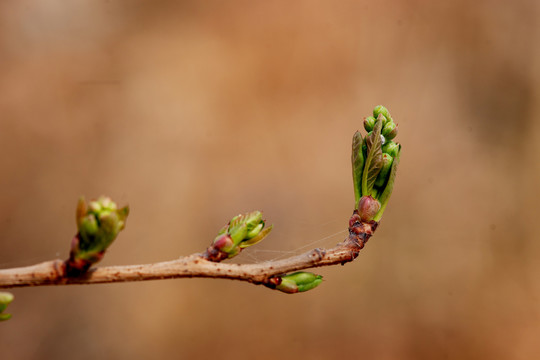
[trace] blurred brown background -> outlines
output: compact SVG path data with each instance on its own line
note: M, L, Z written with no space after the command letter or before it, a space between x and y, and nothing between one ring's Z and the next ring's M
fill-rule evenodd
M378 232L354 263L319 270L326 282L309 293L290 296L240 282L200 279L107 285L14 289L16 300L9 308L14 319L0 325L0 355L2 359L120 358L237 359L339 359L531 359L540 357L540 246L537 233L540 171L540 124L536 118L540 110L540 3L536 1L292 1L154 1L4 1L0 3L0 267L17 267L68 255L69 242L75 230L74 209L80 194L93 198L105 193L132 209L127 228L108 252L103 265L156 262L203 250L230 216L258 208L275 227L272 236L238 261L261 261L318 246L330 247L343 239L353 204L350 162L350 139L376 104L385 104L399 124L403 155L395 191Z

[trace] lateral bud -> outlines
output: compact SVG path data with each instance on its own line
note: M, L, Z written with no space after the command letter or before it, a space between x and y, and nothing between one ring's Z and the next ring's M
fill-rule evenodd
M375 117L371 116L367 116L369 117L364 118L364 127L367 132L371 132L373 129L375 125L376 120Z
M6 313L2 313L11 302L12 302L14 298L13 294L6 292L0 292L0 321L4 321L9 319L11 318L11 314Z
M76 220L78 231L71 243L70 257L66 262L66 269L68 276L77 276L87 271L91 265L101 260L104 254L107 249L117 237L120 231L124 229L129 210L128 206L118 209L117 204L107 197L102 196L96 200L91 201L87 204L83 197L80 198L76 209Z
M322 281L322 276L318 275L308 272L297 272L290 274L271 278L268 284L265 284L266 286L280 291L288 294L292 294L300 292L304 292L312 289L318 286Z
M380 209L381 205L378 200L377 200L371 196L363 196L360 200L358 204L358 214L362 222L368 222L372 220Z
M238 215L232 218L230 222L220 230L212 245L207 249L203 256L210 261L218 262L228 258L231 258L239 254L242 249L253 245L261 241L270 233L272 226L265 228L265 222L260 211L254 211L252 212Z

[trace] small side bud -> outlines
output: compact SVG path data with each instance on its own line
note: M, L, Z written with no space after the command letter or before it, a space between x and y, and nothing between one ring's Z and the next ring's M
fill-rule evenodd
M383 164L380 172L376 179L375 186L376 186L380 188L384 187L385 184L388 179L389 175L392 165L393 161L393 157L389 154L383 153L383 157L382 158Z
M215 238L213 245L217 250L229 253L230 252L234 249L235 245L230 235L226 234L222 234Z
M360 217L362 222L368 222L372 220L380 209L381 205L378 200L377 200L371 196L363 196L360 200L358 204L358 214Z
M388 140L391 140L397 136L397 125L393 122L388 122L384 127L382 131L382 135Z
M6 313L2 313L13 300L14 298L13 294L6 292L0 292L0 321L4 321L7 320L11 318L11 314Z
M400 146L399 144L392 141L389 141L383 145L382 148L382 152L387 154L395 158L399 152L400 148Z
M70 254L70 258L66 262L66 269L68 276L77 276L87 271L93 263L100 261L106 250L116 238L120 231L124 229L129 210L127 206L120 209L117 206L110 198L102 196L96 200L90 201L87 205L83 197L80 198L76 209L76 216L78 232L72 242Z
M308 272L298 272L287 275L279 277L281 281L274 281L278 285L269 285L277 290L290 294L307 291L312 289L318 286L322 281L322 276L318 275Z
M376 118L372 116L371 116L364 118L364 127L367 132L371 132L375 126Z
M228 224L219 231L218 236L210 247L206 251L202 256L211 261L218 262L236 256L242 249L253 245L261 241L271 232L272 225L265 229L265 222L260 211L255 211L238 215L232 218Z

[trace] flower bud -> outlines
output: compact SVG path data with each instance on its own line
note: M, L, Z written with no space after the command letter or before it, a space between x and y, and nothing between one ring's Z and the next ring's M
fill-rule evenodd
M388 178L393 161L393 157L388 154L384 153L383 154L382 160L383 164L381 170L376 180L375 185L376 186L380 188L384 186Z
M392 141L389 141L383 145L382 148L382 152L390 155L394 158L396 157L399 151L400 147L400 145Z
M386 119L391 119L391 117L388 111L384 106L380 105L379 105L375 107L373 111L373 117L378 119L379 115L383 115Z
M375 117L370 116L365 118L364 119L364 127L367 132L371 132L373 129L376 121Z
M367 222L371 221L380 209L381 205L376 199L371 196L363 196L360 200L358 204L358 213L360 217L362 222Z
M396 137L397 135L397 125L393 122L388 122L384 127L382 131L382 135L388 140L390 140Z

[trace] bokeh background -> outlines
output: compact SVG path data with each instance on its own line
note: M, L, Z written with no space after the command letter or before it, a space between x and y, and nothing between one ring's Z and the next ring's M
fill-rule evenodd
M227 219L238 213L259 208L276 229L266 241L239 257L240 262L259 262L320 246L330 247L343 239L354 203L350 169L350 139L377 103L386 105L399 125L403 154L394 194L377 233L353 264L319 269L326 282L311 292L291 296L241 282L203 279L172 280L124 284L14 289L16 300L8 309L14 318L0 325L0 358L5 359L119 359L123 358L232 359L342 359L531 359L540 357L540 244L537 229L539 212L540 153L540 2L532 0L496 1L214 1L20 1L0 2L0 267L16 267L68 256L69 242L75 231L74 210L79 195L93 198L105 193L132 210L126 229L104 258L103 265L150 263L204 250Z

